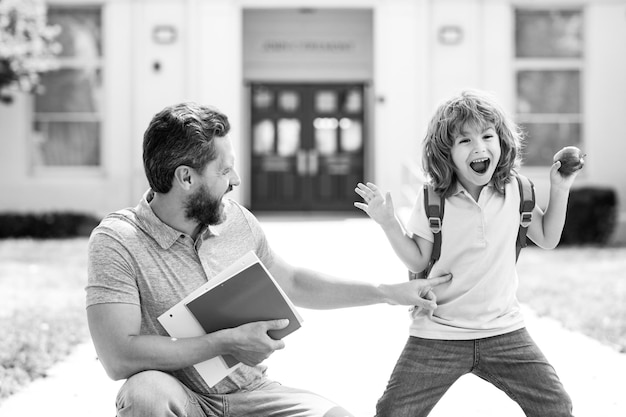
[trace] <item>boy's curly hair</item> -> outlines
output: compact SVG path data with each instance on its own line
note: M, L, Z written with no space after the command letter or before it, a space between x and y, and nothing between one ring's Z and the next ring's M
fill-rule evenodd
M493 97L486 92L475 90L465 90L459 95L450 99L439 106L429 124L424 142L423 163L424 170L435 190L444 196L448 196L452 191L452 187L457 180L452 159L451 150L455 138L466 124L474 125L484 128L489 125L493 125L499 137L501 148L501 156L493 176L493 182L497 191L503 194L505 185L510 181L512 172L521 166L521 152L524 136L519 126L504 111Z

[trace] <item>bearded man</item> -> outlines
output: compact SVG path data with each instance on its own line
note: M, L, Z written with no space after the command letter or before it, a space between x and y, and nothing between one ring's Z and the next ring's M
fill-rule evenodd
M182 103L165 108L154 116L144 135L143 158L145 171L150 187L136 207L109 214L91 234L88 254L87 317L92 338L101 363L112 380L127 379L117 395L117 416L266 416L333 417L352 416L349 412L325 398L305 390L286 387L266 377L263 361L275 351L284 348L284 342L268 337L268 330L286 328L286 320L260 321L191 338L176 339L169 336L156 318L215 276L245 253L253 250L293 302L300 307L326 309L383 303L432 307L432 301L422 298L431 288L449 280L449 276L378 286L363 282L339 278L288 264L272 250L258 221L245 207L224 196L241 182L235 167L235 156L229 136L230 125L226 116L215 108L194 103ZM244 364L213 387L208 386L192 365L220 355L231 355Z

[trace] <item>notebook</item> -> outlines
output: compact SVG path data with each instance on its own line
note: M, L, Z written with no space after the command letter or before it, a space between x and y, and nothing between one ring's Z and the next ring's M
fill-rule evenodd
M270 338L280 339L301 327L302 319L290 300L253 251L244 255L208 282L190 294L163 314L158 319L170 336L180 338L197 336L255 321L261 321L277 319L290 319L287 328L269 331ZM193 365L209 386L213 386L241 365L233 356L226 355L216 357L198 364Z

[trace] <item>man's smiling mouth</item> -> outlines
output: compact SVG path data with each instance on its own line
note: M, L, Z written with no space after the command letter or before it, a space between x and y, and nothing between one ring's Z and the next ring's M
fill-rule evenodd
M490 163L490 159L488 158L482 158L471 162L470 166L472 170L479 174L483 174L488 170Z

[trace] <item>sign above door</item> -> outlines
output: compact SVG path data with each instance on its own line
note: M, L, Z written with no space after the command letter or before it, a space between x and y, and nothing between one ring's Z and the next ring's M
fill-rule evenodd
M244 79L248 81L327 81L351 80L370 81L373 75L373 48L372 11L365 9L245 9L243 17L243 67Z

